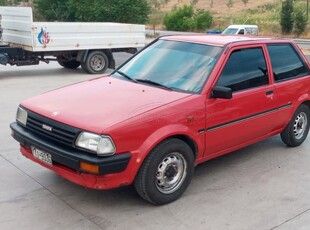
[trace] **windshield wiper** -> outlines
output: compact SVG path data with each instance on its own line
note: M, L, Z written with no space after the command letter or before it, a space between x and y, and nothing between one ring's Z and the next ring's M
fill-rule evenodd
M127 79L136 83L137 81L134 79L130 77L126 74L118 70L116 70L114 71Z
M161 87L162 88L169 90L173 90L173 89L167 86L161 84L157 82L151 81L153 80L143 79L135 79L136 82L139 82L148 84Z

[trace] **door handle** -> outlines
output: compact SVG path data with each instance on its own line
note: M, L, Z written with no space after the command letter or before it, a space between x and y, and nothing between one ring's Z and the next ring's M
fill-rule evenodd
M270 95L274 93L274 91L273 90L269 90L265 92L266 95Z

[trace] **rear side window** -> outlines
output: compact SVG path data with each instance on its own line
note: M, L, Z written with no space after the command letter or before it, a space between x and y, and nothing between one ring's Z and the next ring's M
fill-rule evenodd
M234 51L229 58L219 79L216 85L230 88L234 91L244 90L261 86L269 83L268 79L266 63L264 55L262 48L252 48L250 49L243 49Z
M274 76L276 82L282 81L288 79L294 78L307 75L309 72L308 68L302 60L298 53L295 50L290 44L282 44L278 45L267 45L270 56L273 70Z

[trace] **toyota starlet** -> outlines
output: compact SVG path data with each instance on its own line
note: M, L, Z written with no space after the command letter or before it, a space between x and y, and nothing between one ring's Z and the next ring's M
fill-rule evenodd
M290 40L240 36L210 35L186 35L160 37L119 67L109 75L79 83L42 94L21 102L17 110L16 121L10 125L13 137L20 143L22 154L31 160L84 187L104 190L133 184L139 195L148 202L158 205L172 202L181 196L191 182L196 165L278 134L288 147L298 146L304 142L308 134L310 121L310 77L309 64L297 45Z

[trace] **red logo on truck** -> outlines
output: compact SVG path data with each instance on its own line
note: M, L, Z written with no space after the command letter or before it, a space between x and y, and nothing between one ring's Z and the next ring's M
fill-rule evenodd
M51 39L50 40L50 36L48 32L41 27L41 30L39 34L38 35L38 40L40 44L45 45L49 43Z

